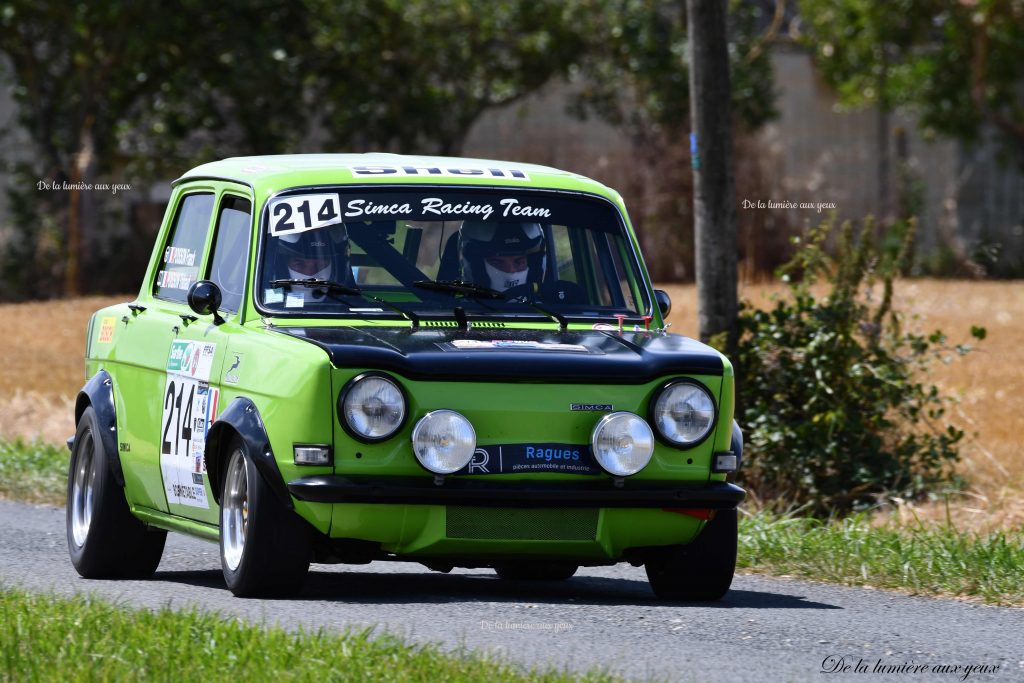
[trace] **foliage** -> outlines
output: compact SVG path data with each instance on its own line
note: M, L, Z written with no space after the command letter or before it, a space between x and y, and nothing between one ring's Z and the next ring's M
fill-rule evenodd
M58 255L32 271L33 260L21 261L16 248L4 253L7 270L20 264L34 286L4 292L10 298L76 293L98 263L117 271L121 266L116 242L107 239L117 222L105 219L106 207L116 202L108 193L63 187L95 186L104 180L131 184L144 191L146 181L161 173L180 173L180 159L196 160L226 152L272 152L287 144L289 132L298 129L281 121L294 121L302 83L277 59L288 36L275 27L293 26L291 5L273 0L215 5L191 0L175 7L126 2L95 4L9 0L0 4L0 53L9 62L19 123L32 141L32 152L10 193L13 206L30 207L18 214L5 242L9 245L31 244L40 225L50 221L59 225L54 246ZM206 134L220 131L220 140L232 141L229 129L241 139L211 152ZM193 140L186 139L192 129L204 132ZM253 41L251 36L258 28L262 40Z
M69 453L66 447L35 441L28 443L18 440L12 441L0 440L0 496L32 503L63 504L65 496L69 458Z
M891 521L879 525L863 514L825 521L797 515L777 515L764 511L740 518L738 567L742 569L801 577L849 585L893 588L923 595L947 595L976 598L990 604L1024 607L1024 586L1019 579L1020 567L1024 565L1024 535L1019 531L997 531L982 535L958 530L948 523L902 527Z
M1020 0L978 0L970 2L939 2L935 0L800 0L799 9L805 23L804 41L814 50L816 61L825 79L837 88L842 102L855 106L875 102L884 107L907 106L920 115L919 123L926 134L943 134L967 141L978 140L987 124L996 128L1019 167L1024 170L1024 90L1020 86L1020 66L1024 61L1024 3Z
M565 73L583 48L582 37L565 3L558 0L477 3L470 0L358 0L341 4L324 0L306 0L312 21L312 45L303 58L314 77L313 92L328 137L335 146L437 152L447 155L458 154L471 127L486 109L512 103Z
M746 303L741 307L739 352L736 360L742 406L739 421L745 427L748 458L742 477L761 498L778 507L807 505L818 514L862 508L891 495L911 500L951 480L950 467L957 459L963 432L944 421L949 400L925 380L929 364L950 351L941 330L923 336L903 329L902 318L892 307L894 278L906 268L914 235L914 222L902 226L902 235L878 236L870 218L856 236L850 222L842 225L833 257L824 248L834 226L831 220L810 231L806 242L782 272L790 291L769 310L759 310ZM972 328L972 335L982 340L984 328ZM964 354L970 347L960 345L951 350Z
M577 13L589 43L573 73L581 91L575 109L581 115L594 114L612 123L627 127L642 141L661 149L667 137L677 136L689 127L689 65L685 3L672 3L655 0L624 0L612 11L612 3L577 0ZM729 48L733 114L736 120L751 130L757 128L776 116L770 59L760 45L759 21L762 9L758 4L733 0L729 6Z
M652 278L675 281L692 280L695 271L692 197L694 176L689 141L690 120L688 30L685 3L660 0L571 0L573 15L587 44L569 74L574 93L569 111L577 116L599 118L627 133L635 157L629 177L618 187L629 200L632 216ZM753 137L749 134L776 116L771 60L764 48L768 32L762 33L765 22L763 3L729 0L728 37L732 118L736 124L733 139L737 190L740 196L762 196L768 191L759 176L758 150L743 150ZM739 233L745 237L778 234L782 229L764 231L760 221L778 219L759 212L742 212L737 216ZM761 245L748 253L764 256L772 252Z

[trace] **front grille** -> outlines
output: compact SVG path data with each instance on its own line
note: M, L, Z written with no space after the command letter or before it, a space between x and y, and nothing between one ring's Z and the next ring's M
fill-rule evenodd
M589 541L596 539L599 509L551 508L528 509L512 508L491 508L448 506L446 510L446 536L452 538L486 540L550 540Z

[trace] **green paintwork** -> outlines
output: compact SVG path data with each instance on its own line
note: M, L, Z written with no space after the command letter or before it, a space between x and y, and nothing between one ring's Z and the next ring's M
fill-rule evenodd
M309 343L274 331L275 320L260 318L252 294L259 218L266 200L288 188L359 184L434 184L536 187L602 196L619 208L637 256L640 252L619 193L577 174L526 164L382 155L311 155L228 159L195 168L176 181L145 279L135 302L146 310L134 313L125 303L98 311L89 323L86 365L87 377L104 368L112 376L126 497L135 516L152 525L215 540L219 512L207 477L203 477L209 509L167 503L160 463L161 426L169 350L174 339L216 344L208 384L219 391L220 412L238 396L253 400L265 425L277 464L285 481L321 473L433 477L419 466L411 453L410 434L415 421L428 410L445 407L464 413L482 436L480 443L587 443L599 413L565 411L569 402L607 403L646 417L650 395L665 378L644 384L536 384L415 381L400 377L409 401L409 418L396 436L378 444L361 443L348 436L337 420L335 405L342 386L367 367L333 368L325 351ZM318 504L295 501L295 510L324 535L380 542L386 551L411 557L550 557L597 563L620 559L626 548L688 543L704 524L693 517L657 510L601 509L595 541L466 540L445 537L445 507L422 505ZM180 316L192 314L186 305L153 297L152 286L179 202L186 194L212 192L215 208L226 194L251 199L254 217L249 252L250 265L241 310L216 327L208 317L187 323ZM694 449L680 450L658 443L652 463L633 478L639 480L704 482L726 478L709 472L712 453L729 449L734 398L732 366L724 359L724 376L696 376L717 399L719 415L714 434ZM490 177L354 177L351 167L398 164L420 167L518 168L529 174L529 182ZM295 443L330 443L335 453L335 467L298 467L291 460ZM409 326L406 321L376 320L287 319L287 326ZM578 474L536 473L490 475L505 480L570 480ZM507 328L557 329L553 322L509 322ZM207 273L214 234L210 227L199 273ZM641 261L642 282L630 281L631 289L650 293L652 286ZM664 325L659 313L653 310L652 328ZM589 329L589 324L572 324L569 329ZM241 365L230 370L237 353Z
M171 531L177 531L215 542L219 539L219 530L217 526L184 518L133 504L130 508L133 515L154 527Z

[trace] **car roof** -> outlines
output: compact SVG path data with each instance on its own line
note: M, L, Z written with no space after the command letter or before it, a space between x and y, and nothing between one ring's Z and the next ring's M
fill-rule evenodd
M174 184L197 179L217 179L238 182L252 187L258 201L290 187L334 185L395 184L438 184L544 188L593 193L610 198L617 203L622 203L618 193L598 182L581 175L545 166L527 163L470 158L369 153L365 154L305 154L235 157L200 165L183 174Z

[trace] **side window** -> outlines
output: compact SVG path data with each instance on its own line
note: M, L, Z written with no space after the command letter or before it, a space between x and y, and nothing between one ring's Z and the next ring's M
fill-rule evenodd
M557 273L557 279L578 283L576 269L573 258L569 234L569 230L566 226L554 225L552 229L553 243L552 248L554 263Z
M249 200L225 194L221 202L215 236L215 243L211 259L210 279L220 287L222 294L222 309L229 312L237 312L241 304L246 275L248 270L248 257L251 228L251 204Z
M626 245L623 236L585 228L553 226L553 249L559 279L578 283L587 294L588 304L606 307L623 308L636 312L641 310L642 306L635 296L631 279Z
M213 194L202 193L188 195L180 203L177 216L162 257L162 261L154 283L154 295L160 298L178 302L185 303L188 288L196 281L201 263L213 207Z

